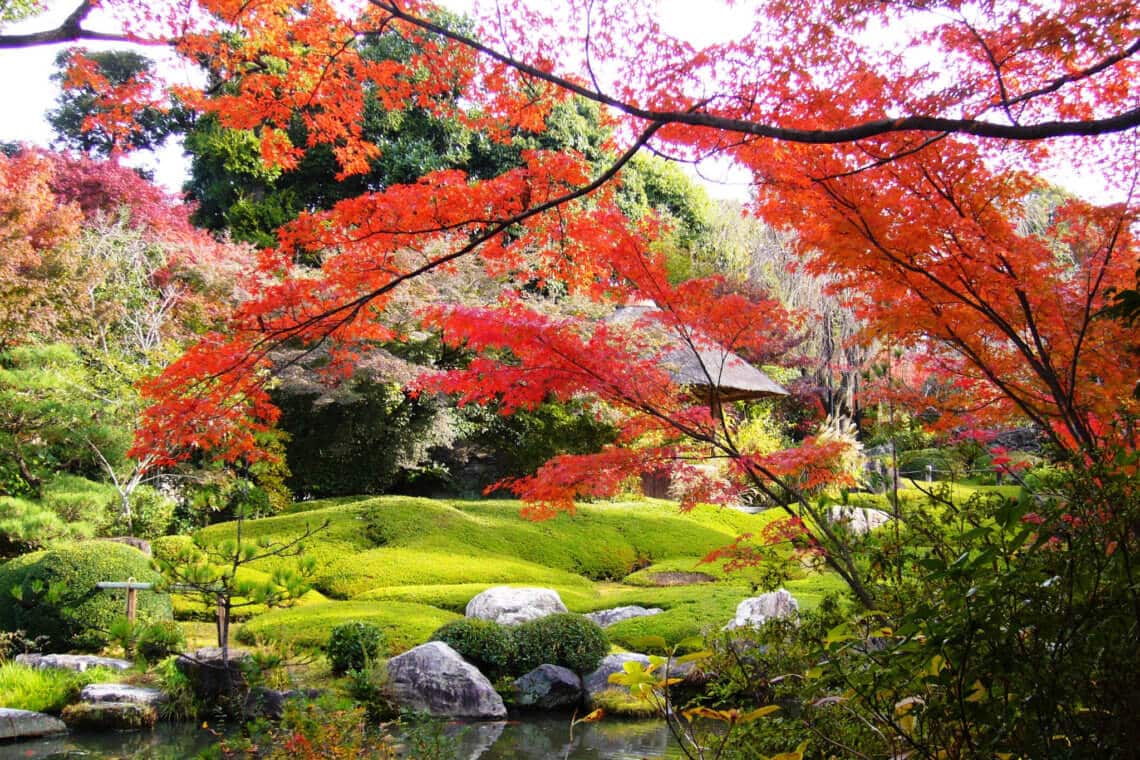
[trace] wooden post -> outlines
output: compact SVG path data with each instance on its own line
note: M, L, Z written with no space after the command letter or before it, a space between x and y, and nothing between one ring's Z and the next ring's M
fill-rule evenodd
M102 589L124 589L127 591L126 606L126 616L131 625L135 622L137 615L137 590L149 590L153 588L153 583L143 582L137 582L131 577L125 582L97 582L96 587Z

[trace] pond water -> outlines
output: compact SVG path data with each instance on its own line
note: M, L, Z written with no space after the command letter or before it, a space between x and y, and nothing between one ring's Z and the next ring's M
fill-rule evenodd
M454 739L460 760L675 760L683 756L672 740L665 725L659 722L610 720L576 726L571 740L568 717L529 717L523 720L491 723L449 724L445 732ZM15 744L0 745L0 760L127 760L183 760L191 758L214 742L214 736L192 724L161 724L152 732L93 734L74 734L67 737Z

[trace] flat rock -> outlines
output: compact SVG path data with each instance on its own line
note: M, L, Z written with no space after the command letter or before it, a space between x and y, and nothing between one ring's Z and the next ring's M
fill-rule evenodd
M156 706L165 702L167 697L158 689L117 683L96 683L85 686L80 693L80 701L88 703L131 703L152 706Z
M513 687L516 695L515 704L522 707L546 710L574 709L581 704L584 694L582 679L570 669L549 664L544 664L515 680Z
M429 642L390 659L387 665L389 681L397 702L404 708L426 712L437 717L463 717L483 719L505 718L507 713L504 703L487 678L444 642Z
M855 535L862 535L876 529L889 522L893 519L890 514L882 510L844 506L836 506L831 508L828 514L828 518L831 523L842 525L851 533Z
M568 611L556 591L544 588L499 586L487 589L470 600L466 607L465 613L467 617L486 619L505 625L514 625L558 613L564 613Z
M743 600L738 606L733 620L725 626L723 630L729 630L746 627L757 627L772 619L795 617L798 613L798 602L790 592L781 588L776 591Z
M654 615L662 613L664 609L658 608L647 608L635 605L631 605L602 610L583 615L603 628L625 620Z
M15 657L15 663L39 669L54 668L83 672L90 668L101 667L122 671L132 668L135 664L128 660L90 655L50 654L20 654Z
M131 702L81 702L66 706L62 713L63 720L67 725L78 729L104 731L138 730L153 728L159 718L156 706Z
M41 713L30 711L6 708L0 708L0 740L14 740L31 739L59 734L68 732L66 724L57 718Z

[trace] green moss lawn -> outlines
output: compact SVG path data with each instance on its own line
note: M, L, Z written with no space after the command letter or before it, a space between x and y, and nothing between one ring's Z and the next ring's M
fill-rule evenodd
M311 591L291 608L272 610L256 609L238 630L239 641L275 640L305 647L323 645L333 625L352 620L369 620L385 630L393 653L424 642L437 627L461 615L470 598L494 585L544 586L556 589L572 612L588 612L626 604L661 607L664 614L620 623L606 630L616 646L644 650L651 640L685 648L698 646L702 633L726 625L741 600L755 594L761 579L754 573L728 573L714 564L701 564L701 557L746 532L755 533L780 515L775 511L756 515L705 506L683 515L673 503L653 500L580 506L578 513L535 524L520 518L518 502L437 500L402 497L380 497L296 503L286 514L245 523L244 532L249 539L287 540L302 535L306 529L326 526L307 541L306 554L317 562ZM844 590L835 576L805 570L786 584L805 608L812 608L825 594ZM219 524L203 530L199 536L209 544L233 538L234 524ZM251 572L266 573L292 560L266 559L253 566ZM184 601L175 606L183 619L209 614ZM667 579L680 585L657 585Z

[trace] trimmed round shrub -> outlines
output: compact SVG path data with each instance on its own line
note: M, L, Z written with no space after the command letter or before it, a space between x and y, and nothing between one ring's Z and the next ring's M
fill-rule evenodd
M560 665L581 674L595 670L609 651L610 646L607 638L600 626L583 616L570 613L560 613L529 621L515 627L513 633L516 649L515 671L519 676L543 664Z
M325 650L334 674L341 675L351 670L363 670L386 652L384 635L379 627L371 623L360 621L355 621L337 625L332 630Z
M156 538L150 542L153 558L161 562L174 563L179 561L180 556L184 556L194 548L193 539L187 535L170 535Z
M512 629L491 620L472 618L463 618L446 624L435 631L430 640L446 643L490 678L494 679L512 672L516 648Z
M116 542L89 541L19 556L0 567L0 630L23 630L28 637L45 636L50 650L97 651L107 644L112 623L126 612L126 590L102 590L95 585L102 581L126 581L129 577L139 582L159 583L161 576L150 567L149 559L137 549ZM172 618L170 596L152 591L140 591L137 595L137 622L142 625Z

